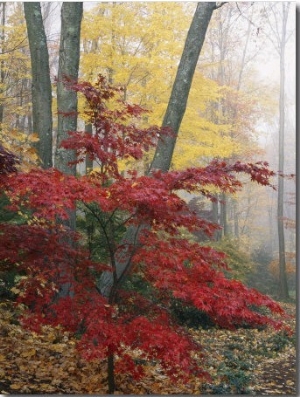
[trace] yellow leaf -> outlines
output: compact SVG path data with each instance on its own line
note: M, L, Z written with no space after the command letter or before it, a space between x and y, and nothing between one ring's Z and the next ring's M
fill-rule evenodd
M57 345L53 345L51 348L51 350L56 351L54 352L62 353L64 351L65 347L65 345L63 344L55 344Z
M13 384L9 386L11 387L10 388L14 390L17 390L21 388L23 386L19 384Z
M35 355L36 354L36 350L34 349L32 349L21 353L21 357L31 357Z
M35 142L39 141L39 137L38 134L34 133L29 135L28 136L28 140L31 142Z
M21 292L18 288L14 287L13 287L10 289L12 293L13 292L15 294L19 294Z

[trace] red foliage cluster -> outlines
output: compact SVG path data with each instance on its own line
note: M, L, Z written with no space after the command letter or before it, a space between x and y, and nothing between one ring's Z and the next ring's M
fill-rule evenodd
M99 173L103 179L109 176L116 178L120 176L118 168L117 160L131 157L135 159L141 159L145 151L155 146L159 137L171 133L168 128L159 128L154 126L144 129L139 128L131 120L136 120L148 111L137 105L130 105L119 99L118 102L118 109L111 109L107 104L116 94L121 92L121 90L108 84L106 80L103 76L99 76L97 83L93 85L87 82L78 84L73 84L70 88L83 94L87 102L88 108L85 113L94 127L94 135L84 132L69 132L70 137L61 144L66 149L71 149L77 151L77 163L83 161L87 156L92 160L97 162L100 167Z
M89 83L77 84L72 88L84 94L90 109L87 113L95 127L93 136L80 132L70 132L70 138L63 143L65 148L76 150L80 162L86 154L99 162L100 170L89 175L76 177L65 175L55 169L43 170L39 169L15 174L2 183L11 202L10 210L23 211L29 221L21 225L0 224L0 263L16 264L23 277L18 288L22 291L17 301L27 305L29 310L23 322L36 330L42 324L60 325L72 332L82 334L78 346L85 357L102 359L113 354L118 356L115 371L131 372L136 378L142 374L142 368L133 359L130 352L137 348L144 359L159 361L169 375L187 376L194 373L205 376L192 357L192 351L200 349L175 322L170 309L172 301L176 298L205 312L217 325L231 329L240 325L259 326L269 324L279 329L282 323L254 310L262 305L274 313L284 314L282 308L269 298L235 280L226 279L222 271L225 266L224 254L181 238L182 227L190 231L202 230L211 235L218 226L197 217L175 192L179 190L196 191L210 198L207 186L214 185L225 192L234 192L242 186L235 174L242 172L250 175L252 180L264 185L269 185L269 177L273 175L265 163L245 164L238 162L232 165L215 160L206 167L163 173L156 169L150 176L139 176L135 171L123 176L118 171L117 160L129 156L139 159L145 151L167 132L154 128L143 130L132 124L131 119L141 114L143 109L120 102L120 110L109 110L105 103L118 92L100 77L95 87ZM100 232L106 236L110 251L110 262L98 263L90 259L91 253L84 248L84 236L68 230L56 221L68 217L68 211L76 208L79 202L88 210L92 204L106 216L104 221L98 219ZM143 290L125 288L118 284L117 296L113 304L98 292L97 279L103 270L112 270L119 253L127 243L130 266L128 277L138 276L147 288ZM147 225L139 235L136 242L117 241L109 232L116 211L122 214L121 225ZM67 286L68 294L60 292Z

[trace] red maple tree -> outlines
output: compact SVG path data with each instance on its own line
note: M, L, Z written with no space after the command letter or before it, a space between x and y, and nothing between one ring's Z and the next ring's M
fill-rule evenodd
M28 172L16 172L11 157L7 156L5 161L0 158L0 184L10 200L9 210L23 214L23 224L0 224L0 263L17 267L22 277L19 285L20 293L16 302L25 304L28 309L22 320L25 325L37 331L44 324L59 325L79 335L78 348L86 359L108 359L108 392L114 392L114 375L118 370L130 374L137 378L143 375L143 366L134 360L131 352L138 351L142 359L158 361L167 374L175 379L197 374L204 377L209 375L202 370L193 353L202 349L190 337L184 328L178 325L171 309L174 298L205 312L216 325L231 329L244 325L253 326L270 325L276 328L282 327L282 323L260 313L256 308L264 307L280 315L284 313L280 305L269 298L235 280L226 279L222 270L226 267L224 253L182 238L182 230L194 231L202 230L211 236L218 226L196 216L178 194L179 189L199 193L212 200L208 187L213 185L225 192L234 192L242 186L237 176L238 172L249 174L252 180L266 186L270 185L269 178L273 175L266 163L244 164L239 162L232 164L215 160L205 167L164 173L153 169L150 175L139 175L137 171L129 171L124 175L119 171L118 160L127 158L141 159L145 152L171 131L154 127L143 129L138 127L139 119L145 111L138 106L128 104L119 99L117 109L108 105L110 100L118 98L118 90L110 86L100 75L97 84L84 83L72 84L71 88L83 94L87 102L87 114L94 127L94 133L71 131L63 146L76 151L79 163L88 156L99 165L89 175L68 176L55 169L35 169ZM106 250L102 262L87 248L86 235L68 230L60 221L68 217L69 211L77 208L93 218ZM113 275L113 287L109 297L102 296L98 289L99 275L104 271L111 271ZM127 241L121 238L130 225L137 231L135 238ZM126 261L126 272L119 276L116 267L118 261ZM68 295L61 293L62 286L68 284Z

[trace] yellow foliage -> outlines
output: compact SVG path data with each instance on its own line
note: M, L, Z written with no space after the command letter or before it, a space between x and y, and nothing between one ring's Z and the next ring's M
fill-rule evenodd
M151 111L143 118L142 126L161 125L166 109L187 33L195 10L195 3L159 2L126 2L122 3L98 3L84 15L81 33L82 39L81 70L82 79L94 81L99 73L106 75L109 81L124 88L124 99L129 102L139 104ZM194 76L186 111L179 133L171 166L176 169L204 165L213 158L245 158L256 150L252 140L252 121L250 115L256 104L256 100L228 86L221 85L207 77L207 70L219 66L219 63L198 66ZM125 160L119 164L121 170L125 171L128 167L138 166L137 162ZM147 169L150 159L149 154L143 163L138 163L141 168ZM80 106L85 107L81 101Z
M113 84L122 85L125 89L124 98L132 103L137 103L153 111L148 118L148 124L161 124L162 119L167 103L186 35L195 5L188 6L180 3L165 3L155 2L151 3L133 2L129 3L99 3L83 16L82 30L83 52L81 56L81 75L88 80L95 80L99 73L105 74Z
M30 55L28 47L26 26L24 16L22 3L10 2L5 3L5 20L1 19L4 24L0 26L1 33L0 42L1 49L0 58L0 104L4 113L0 112L3 117L0 121L10 127L5 130L11 130L12 126L19 128L26 116L30 114L31 106L29 101L31 85L30 81L31 77L30 59Z
M195 4L165 3L156 2L146 3L99 3L89 12L85 14L82 26L82 38L84 51L81 56L81 74L90 80L95 78L98 73L104 73L113 84L119 84L124 87L124 99L133 103L138 103L151 111L143 121L144 125L161 125L165 112L186 36L192 17L195 8ZM173 165L177 168L182 168L193 165L201 165L202 159L218 156L228 157L235 153L239 152L240 148L230 135L231 125L223 123L219 125L207 120L207 107L213 101L218 101L222 96L219 85L196 70L187 109L182 125L173 160ZM120 169L124 170L137 162L127 161L120 162ZM148 157L146 164L150 161Z

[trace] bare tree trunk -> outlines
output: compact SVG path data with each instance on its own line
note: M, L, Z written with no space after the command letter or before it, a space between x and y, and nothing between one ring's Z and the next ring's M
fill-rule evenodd
M220 225L221 223L220 219L219 218L219 196L217 193L215 196L216 200L211 203L212 212L213 218L213 222ZM221 239L222 235L222 230L216 230L213 238L215 241L219 241Z
M285 55L286 33L286 26L288 14L288 9L283 3L282 8L283 12L282 17L282 32L280 50L280 88L279 111L279 146L278 150L279 158L279 170L284 173L284 143L285 121ZM279 176L278 179L278 198L277 213L279 248L279 295L280 299L288 299L289 297L286 269L285 246L284 221L283 219L284 211L284 179Z
M63 2L61 12L61 30L59 56L59 63L57 91L58 125L55 158L55 167L62 172L71 175L76 175L76 165L69 166L69 162L76 160L75 152L60 147L62 141L68 137L68 131L77 131L77 93L69 89L65 83L68 81L77 81L78 77L80 50L80 35L83 6L83 2ZM69 217L61 223L73 230L76 228L76 210L69 211ZM71 286L69 283L65 283L60 286L59 297L72 296ZM66 244L74 244L71 239L66 238ZM60 273L64 275L66 269L62 268Z
M285 122L285 50L288 39L287 28L287 23L290 4L288 1L276 4L271 4L271 5L268 11L268 22L271 27L271 23L269 17L272 13L275 24L275 29L272 30L273 35L267 37L273 45L277 52L280 58L280 82L279 105L279 132L278 153L279 157L278 164L279 172L284 173L284 144ZM277 213L278 244L279 250L279 287L278 292L279 298L285 300L289 298L289 294L288 287L286 270L285 247L284 220L283 221L284 209L284 178L278 175ZM281 14L278 10L277 5L282 9Z
M178 68L167 109L164 118L162 125L164 127L170 127L175 135L164 138L158 143L154 157L151 165L150 170L159 169L165 172L169 170L179 130L185 111L191 85L198 60L204 41L207 29L213 12L216 8L216 2L198 2L196 10L190 28L188 32L183 52Z
M69 162L75 161L75 152L73 151L64 149L60 147L61 142L68 137L68 131L76 131L77 127L77 93L69 89L65 84L65 80L77 81L78 77L80 50L80 34L83 6L83 2L64 2L62 6L61 15L61 31L59 55L59 64L57 90L58 126L56 147L55 160L55 167L66 174L76 175L76 165L69 166ZM76 225L75 212L72 212L69 219L68 226L74 230Z
M40 2L24 2L24 8L28 37L31 57L32 81L33 131L37 133L39 137L39 141L37 144L37 151L42 163L42 168L47 168L52 167L52 94L49 63L49 57L45 32L43 23Z
M228 208L228 200L227 196L223 191L221 194L220 211L221 225L223 228L223 236L225 237L229 235L229 229L227 212Z
M114 394L115 390L115 385L114 366L114 356L115 355L111 354L108 356L107 363L108 367L107 371L108 377L108 394Z

